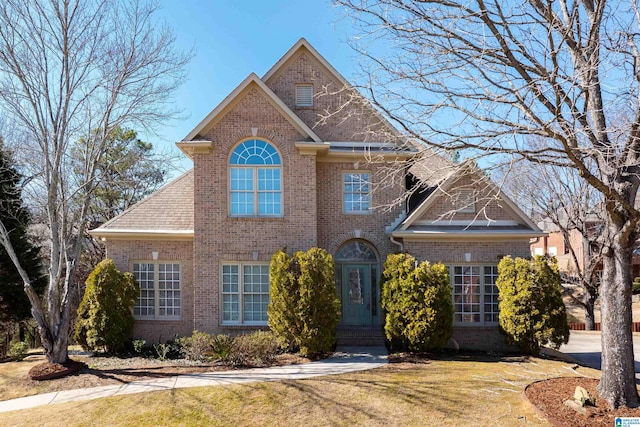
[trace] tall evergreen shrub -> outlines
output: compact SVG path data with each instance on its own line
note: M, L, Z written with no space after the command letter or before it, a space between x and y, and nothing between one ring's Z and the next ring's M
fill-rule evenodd
M85 350L114 352L120 349L130 335L134 324L132 309L139 293L138 286L133 275L129 272L123 273L117 270L112 260L106 259L98 264L86 281L86 291L78 309L74 338Z
M272 258L270 269L270 304L268 308L268 323L272 331L291 349L297 348L304 355L311 355L328 351L336 344L336 329L340 315L340 304L335 286L334 267L331 255L321 248L312 248L306 252L298 251L291 258L283 251L278 251Z
M557 348L564 343L568 343L569 331L565 307L562 300L561 281L556 260L540 256L536 256L531 260L507 257L503 258L497 267L499 275L496 284L499 290L499 319L501 331L506 335L509 342L517 346L524 352L530 354L538 354L541 345L551 345Z
M408 254L390 254L384 264L381 303L385 316L384 332L386 337L393 349L408 349L414 351L426 351L443 347L453 335L453 309L448 269L442 264L430 264L426 261L418 264L416 259Z

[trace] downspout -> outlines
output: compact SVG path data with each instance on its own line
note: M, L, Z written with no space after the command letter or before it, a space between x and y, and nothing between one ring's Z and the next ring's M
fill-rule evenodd
M402 254L404 251L404 247L403 243L397 240L391 235L389 237L391 242L399 247L399 250Z

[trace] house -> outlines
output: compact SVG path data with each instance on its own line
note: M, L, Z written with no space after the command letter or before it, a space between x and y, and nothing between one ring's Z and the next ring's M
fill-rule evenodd
M568 281L577 278L580 272L585 272L592 262L598 275L602 270L602 262L598 260L600 245L598 241L603 230L603 221L600 215L593 213L586 216L583 221L570 220L570 215L560 211L557 215L556 223L548 216L537 223L538 227L547 234L531 242L531 255L548 255L555 256L558 262L558 269ZM640 277L640 250L636 249L633 254L632 263L632 277ZM579 227L583 227L584 231L580 231ZM575 256L571 252L572 248Z
M301 39L261 78L252 72L177 145L193 162L193 169L90 233L105 242L107 253L119 269L133 272L140 286L140 295L134 310L136 322L133 336L155 341L192 333L194 329L216 333L238 333L266 326L269 297L269 261L274 251L286 247L288 251L305 250L317 246L325 249L334 256L337 286L342 305L341 332L355 340L359 334L378 333L383 320L378 285L386 255L405 250L420 259L450 265L455 307L455 344L469 348L500 348L504 341L497 328L497 264L502 255L529 256L529 241L544 233L483 174L471 165L458 166L403 139L306 40Z

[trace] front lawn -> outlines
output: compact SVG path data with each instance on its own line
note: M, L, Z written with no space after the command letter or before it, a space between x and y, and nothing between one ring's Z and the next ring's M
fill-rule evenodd
M582 375L597 377L600 372L586 368L573 369L571 364L541 359L454 356L425 360L404 361L369 371L304 380L172 390L56 405L0 414L3 425L75 426L80 425L146 426L169 425L200 426L324 425L437 426L466 425L507 426L548 426L523 397L524 386L534 381L551 377Z

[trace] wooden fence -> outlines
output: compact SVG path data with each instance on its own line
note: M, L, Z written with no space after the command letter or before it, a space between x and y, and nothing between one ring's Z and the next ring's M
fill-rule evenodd
M585 325L585 323L569 323L569 326L570 330L586 330ZM632 325L632 332L640 332L640 322L633 322ZM594 330L596 331L600 331L601 327L600 323L595 323L595 327Z

